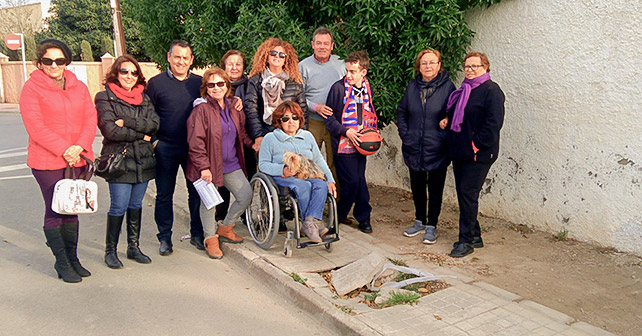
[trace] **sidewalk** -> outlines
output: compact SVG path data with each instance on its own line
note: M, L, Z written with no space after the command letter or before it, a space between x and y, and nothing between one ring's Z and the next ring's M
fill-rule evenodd
M237 227L237 232L246 239L242 245L222 244L225 257L244 266L257 277L269 284L278 293L289 298L301 308L316 316L320 322L345 334L372 335L580 335L614 335L606 331L576 320L569 316L494 286L445 269L430 269L411 260L407 260L409 265L437 275L451 275L457 278L443 278L451 287L422 297L416 305L401 305L380 309L373 309L355 299L341 299L329 290L325 281L315 272L332 269L343 266L372 252L391 258L403 259L398 248L378 241L352 227L341 225L340 242L333 244L331 253L320 247L295 250L291 258L285 258L283 252L284 234L279 234L271 248L265 251L254 244L245 227ZM183 231L176 230L177 236L187 232L187 194L182 175L178 180L174 200L177 223L182 223ZM307 287L293 280L289 273L295 273L306 280ZM155 184L151 182L147 192L150 199L155 197Z
M0 113L19 113L19 104L0 103Z

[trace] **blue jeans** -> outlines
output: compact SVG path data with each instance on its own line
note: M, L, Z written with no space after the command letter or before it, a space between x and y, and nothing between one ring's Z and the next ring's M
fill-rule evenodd
M142 201L149 182L143 182L141 183L109 183L109 187L111 200L110 207L107 215L116 216L123 216L128 209L142 209Z
M326 181L319 179L313 179L303 180L292 177L285 178L277 176L272 176L277 185L287 187L295 193L302 218L303 219L309 216L321 220L328 192L328 186Z
M156 179L157 193L154 214L159 233L157 235L158 241L171 241L173 222L174 218L173 213L173 198L179 165L185 174L188 151L187 147L173 144L166 141L159 141L155 149L156 165ZM186 183L188 191L188 204L190 215L190 233L192 237L203 237L203 228L199 212L201 200L192 183L186 179Z

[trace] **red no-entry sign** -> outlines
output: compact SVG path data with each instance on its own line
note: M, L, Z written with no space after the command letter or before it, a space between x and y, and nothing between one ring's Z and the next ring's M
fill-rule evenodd
M8 49L13 50L18 50L21 46L21 39L19 35L13 34L8 34L5 38L5 43Z

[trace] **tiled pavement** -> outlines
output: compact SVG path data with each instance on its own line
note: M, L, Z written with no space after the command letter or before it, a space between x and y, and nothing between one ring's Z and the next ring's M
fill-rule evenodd
M283 255L284 234L279 234L272 247L267 250L261 249L252 242L246 228L239 228L235 231L247 239L244 244L236 245L223 244L225 256L244 264L266 281L271 283L277 292L290 296L302 309L306 309L325 323L330 323L344 334L383 335L547 335L613 335L606 331L576 320L567 315L531 301L499 288L444 269L423 269L437 275L454 275L456 278L443 278L451 287L423 297L414 305L402 305L379 309L373 309L362 303L358 303L359 298L349 299L339 298L327 288L327 283L315 272L337 268L347 264L372 252L388 257L399 258L397 248L377 241L353 228L341 225L340 241L333 244L331 253L322 247L308 248L295 250L291 259ZM186 191L183 178L179 178L174 202L178 221L186 224ZM289 273L295 273L306 280L307 288L289 278ZM155 196L155 186L152 182L148 191L148 202Z

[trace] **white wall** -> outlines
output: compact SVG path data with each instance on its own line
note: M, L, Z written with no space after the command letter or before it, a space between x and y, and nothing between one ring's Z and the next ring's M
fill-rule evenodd
M476 33L471 49L487 53L491 63L491 76L502 88L506 95L506 118L501 134L500 157L491 170L480 201L480 209L484 214L556 233L564 229L568 231L570 237L642 255L642 69L642 0L566 0L505 0L489 8L471 11L467 15L468 24ZM380 157L388 157L380 162L372 159L368 169L387 170L378 183L407 187L407 170L386 159L395 155L394 162L400 162L393 148L386 148ZM455 204L453 177L449 173L447 200ZM388 138L391 143L397 142L395 126Z

